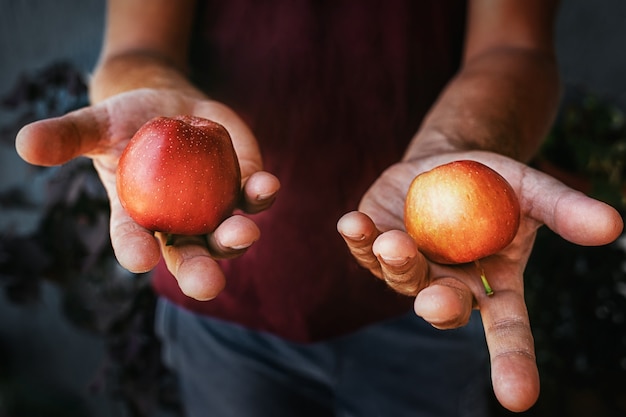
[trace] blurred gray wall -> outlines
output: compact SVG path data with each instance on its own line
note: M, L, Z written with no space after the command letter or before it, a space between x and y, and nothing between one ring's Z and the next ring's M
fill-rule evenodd
M85 71L90 70L97 59L104 20L105 0L0 0L0 96L8 90L15 81L19 73L25 70L34 71L56 60L65 59L70 60Z
M569 85L581 87L612 100L616 100L622 107L626 106L626 0L563 0L558 23L556 40L559 62L564 82Z

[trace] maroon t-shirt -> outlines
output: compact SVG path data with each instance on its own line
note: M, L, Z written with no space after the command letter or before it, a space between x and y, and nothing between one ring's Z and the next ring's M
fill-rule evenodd
M210 96L232 107L250 125L261 146L266 170L278 176L282 186L274 206L266 212L252 216L261 229L262 237L240 258L222 263L228 281L225 290L213 301L198 302L183 295L172 277L161 264L153 277L157 292L191 310L304 343L341 335L371 323L405 313L412 308L412 299L397 294L354 262L336 228L338 218L357 207L361 196L386 167L398 161L438 93L458 67L465 21L465 2L456 0L329 0L315 1L305 0L279 1L231 0L203 3L197 42L193 45L194 77Z

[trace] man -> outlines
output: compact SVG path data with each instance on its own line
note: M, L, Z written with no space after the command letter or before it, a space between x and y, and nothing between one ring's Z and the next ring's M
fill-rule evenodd
M493 388L502 405L517 412L529 408L540 393L532 336L523 297L523 273L537 228L544 224L568 240L583 245L601 245L616 239L623 227L617 211L576 192L525 165L538 148L552 121L559 99L558 74L552 41L556 4L543 0L514 0L350 2L224 2L110 0L103 51L91 83L92 106L58 118L27 125L18 136L17 149L25 160L39 165L56 165L83 154L92 158L111 200L111 239L119 262L133 272L155 271L155 288L163 295L161 331L170 363L178 371L188 415L326 415L467 415L485 412L480 326L471 310L479 309L490 354ZM243 181L240 209L255 216L232 214L209 236L180 236L167 246L162 235L140 228L122 209L115 191L116 162L134 131L155 115L193 114L220 122L230 132L240 161ZM418 173L456 159L474 159L493 167L512 184L521 202L522 220L515 241L501 252L482 261L496 295L487 297L473 267L439 265L424 259L404 230L402 216L404 196L410 182ZM458 333L433 333L416 318L405 315L412 305L416 314L439 329L461 328ZM335 224L360 270L336 245Z

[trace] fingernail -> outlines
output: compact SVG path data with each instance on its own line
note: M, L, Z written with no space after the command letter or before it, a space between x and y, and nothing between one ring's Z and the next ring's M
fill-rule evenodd
M405 257L390 257L380 256L383 262L388 265L396 267L404 266L405 265L409 262L409 258Z
M350 234L342 233L344 237L354 241L361 241L365 239L365 235L363 234Z
M229 249L236 250L236 251L243 250L249 248L252 244L252 242L249 242L251 243L247 243L238 245L229 246Z

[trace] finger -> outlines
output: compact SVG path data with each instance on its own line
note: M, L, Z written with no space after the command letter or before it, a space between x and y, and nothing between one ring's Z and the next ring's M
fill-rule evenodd
M265 171L260 171L253 174L246 180L243 188L241 208L246 212L251 213L257 213L270 207L273 203L280 188L280 183L277 177Z
M373 244L372 251L379 261L383 279L387 282L388 285L398 292L407 295L415 295L427 285L428 263L422 254L418 252L414 241L404 232L397 230L391 230L380 235Z
M260 231L256 224L250 219L239 215L235 215L225 220L207 239L209 251L213 257L221 259L229 259L240 255L246 251L250 246L260 238Z
M47 166L60 165L74 158L89 152L95 148L103 134L105 113L101 107L89 107L69 113L65 116L37 121L23 127L18 133L16 139L16 149L21 158L34 165Z
M414 309L417 315L421 317L435 327L441 329L449 329L461 327L468 323L473 309L473 295L471 291L467 286L457 279L450 277L444 277L436 280L417 294L414 305Z
M240 118L237 113L223 103L207 100L202 100L196 104L194 111L197 115L204 117L222 124L228 131L231 137L239 162L242 175L244 179L261 170L262 164L260 153L257 142L251 130Z
M529 215L544 224L567 240L580 245L593 246L607 244L618 238L623 229L623 221L618 211L606 204L588 197L581 193L573 190L556 180L546 175L540 174L532 181L530 186L526 186L523 194L525 199L530 202L527 206L531 207Z
M380 263L378 259L374 254L372 248L374 241L380 234L373 222L367 215L357 211L353 211L342 216L337 223L337 229L346 243L350 252L359 264L373 273L377 277L382 278L382 273Z
M159 240L164 260L168 269L175 277L182 292L189 297L202 301L213 299L221 292L225 285L225 277L217 261L212 258L206 245L205 236L189 236L175 235L171 236L161 233L155 233Z
M122 208L118 200L116 199L111 201L111 216L110 227L111 243L116 257L120 265L132 272L137 273L142 273L150 271L156 266L160 259L161 254L159 245L152 233L134 222Z
M534 343L527 311L521 293L509 290L496 291L493 296L482 298L480 307L487 343L491 358L492 381L495 394L499 402L509 410L517 412L525 411L535 403L538 397L540 384L534 348Z

